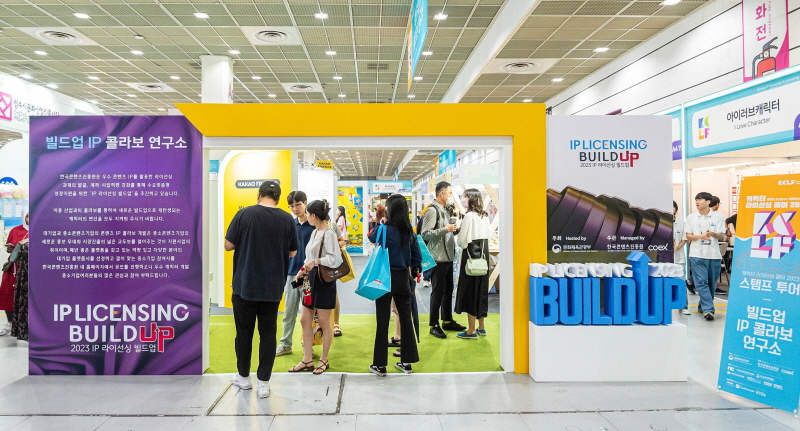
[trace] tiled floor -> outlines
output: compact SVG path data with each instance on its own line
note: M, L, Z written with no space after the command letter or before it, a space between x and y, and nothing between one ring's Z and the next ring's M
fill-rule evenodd
M689 326L689 381L685 383L615 383L609 384L535 383L528 376L503 373L394 375L382 378L366 374L327 373L321 376L274 374L270 399L258 400L254 391L242 391L229 386L229 376L216 375L173 377L27 377L27 346L8 337L0 337L0 430L195 431L222 430L424 430L504 430L636 431L645 430L765 431L800 430L800 422L794 416L715 390L725 314L720 312L715 322L704 322L697 314L675 318Z

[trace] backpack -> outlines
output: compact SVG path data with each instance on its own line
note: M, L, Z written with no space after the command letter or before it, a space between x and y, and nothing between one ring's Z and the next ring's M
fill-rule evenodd
M425 216L421 217L417 224L417 229L416 231L418 235L422 236L422 229L424 222L424 217ZM436 219L435 228L438 227L439 222L440 218L440 214L437 208L433 208L434 211L436 211ZM428 210L431 210L431 206L429 206ZM424 242L427 244L427 241Z

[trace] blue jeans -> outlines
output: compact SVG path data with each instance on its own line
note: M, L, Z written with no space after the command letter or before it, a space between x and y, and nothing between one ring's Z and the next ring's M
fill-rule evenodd
M292 338L302 296L300 288L293 288L290 282L294 280L294 276L288 276L284 291L284 306L283 329L283 335L280 341L279 345L288 348L292 348Z
M715 287L721 271L721 259L707 259L690 257L689 261L692 272L692 277L700 299L698 308L701 313L714 313L715 311L713 303Z

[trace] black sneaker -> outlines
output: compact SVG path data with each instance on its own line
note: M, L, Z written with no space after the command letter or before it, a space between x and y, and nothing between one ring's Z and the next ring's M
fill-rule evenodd
M707 321L713 321L714 319L714 313L708 312L704 314L704 319Z
M386 367L385 366L379 367L372 365L368 368L370 372L381 377L385 377L387 373Z
M728 293L728 291L720 289L721 288L716 288L715 290L715 294L722 295L727 295Z
M407 363L397 362L395 366L397 369L402 371L406 374L412 374L412 367L410 363Z
M468 328L459 324L455 321L454 320L449 322L443 323L442 328L442 329L450 331L464 331Z
M443 331L439 326L432 326L430 330L430 334L437 338L443 339L447 338L446 334Z
M695 288L693 284L687 284L687 289L692 295L696 295L697 293Z

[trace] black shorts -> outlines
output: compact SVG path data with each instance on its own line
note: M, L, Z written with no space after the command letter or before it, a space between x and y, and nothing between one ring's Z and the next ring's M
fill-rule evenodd
M312 305L308 306L303 303L306 308L313 309L331 310L335 308L336 302L336 281L326 282L318 275L318 268L314 267L308 275L312 288L311 287Z

